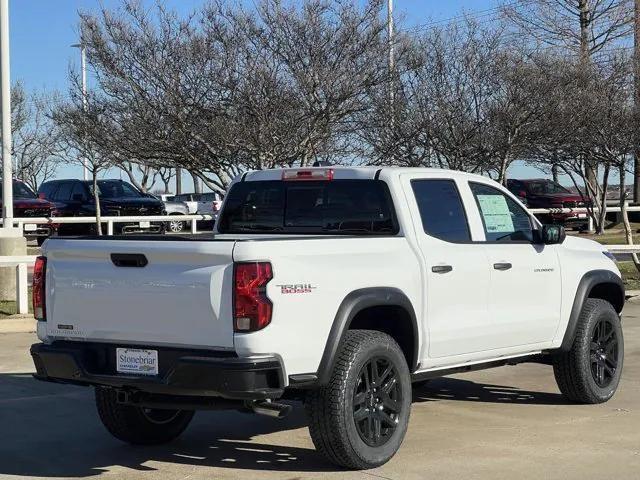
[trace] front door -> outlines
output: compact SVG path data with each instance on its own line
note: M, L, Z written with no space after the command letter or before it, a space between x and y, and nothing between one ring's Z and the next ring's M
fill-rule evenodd
M497 349L537 344L552 341L559 323L561 303L561 283L560 266L557 251L560 245L544 245L538 242L533 227L534 221L526 211L506 193L486 183L470 182L469 186L482 221L485 237L485 247L490 268L490 286L488 300L488 310L491 337L487 339L487 348Z

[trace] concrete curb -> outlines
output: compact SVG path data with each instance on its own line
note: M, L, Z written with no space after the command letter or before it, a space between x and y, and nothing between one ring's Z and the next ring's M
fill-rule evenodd
M36 325L34 317L30 314L28 315L14 315L0 319L0 334L13 333L28 333L36 331Z

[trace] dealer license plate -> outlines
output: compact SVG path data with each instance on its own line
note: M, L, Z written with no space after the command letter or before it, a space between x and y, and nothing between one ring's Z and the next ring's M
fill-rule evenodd
M142 228L150 228L151 224L151 222L149 221L143 221L139 222L139 227Z
M158 350L123 348L116 348L117 366L117 372L121 373L141 375L158 375Z

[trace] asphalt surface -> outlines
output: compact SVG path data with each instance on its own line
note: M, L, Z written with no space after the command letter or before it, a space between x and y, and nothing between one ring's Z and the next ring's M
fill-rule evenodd
M366 479L374 478L407 479L598 479L609 478L640 479L640 304L628 304L624 316L626 358L622 381L617 395L608 403L595 406L573 405L566 402L556 388L551 367L531 364L505 367L435 380L415 392L409 430L403 446L395 458L381 468L364 472L347 472L336 469L315 452L307 431L304 413L299 405L285 421L234 412L199 412L184 435L171 445L150 448L125 445L110 437L97 419L91 389L42 383L32 380L28 346L36 340L33 334L0 334L0 478L84 478L98 476L111 479L298 479L317 478Z

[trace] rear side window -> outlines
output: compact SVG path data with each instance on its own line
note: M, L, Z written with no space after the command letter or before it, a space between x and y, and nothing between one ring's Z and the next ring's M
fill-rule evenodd
M436 238L450 242L466 242L471 240L466 214L455 182L451 180L428 179L424 180L412 180L411 184L416 199L425 233Z
M73 182L62 182L59 187L55 194L54 199L61 201L68 201L71 197L71 192L73 188Z
M470 182L470 188L476 200L481 216L487 241L504 242L533 242L533 230L531 220L527 212L508 196L496 188L483 184Z
M385 183L377 180L332 180L330 181L259 181L239 182L234 184L226 198L218 229L222 233L254 233L331 234L393 235L398 233L398 227L389 192Z
M45 198L49 199L53 199L53 194L55 191L58 184L57 183L49 182L49 183L42 184L38 192L43 194Z

